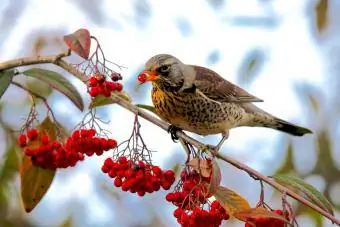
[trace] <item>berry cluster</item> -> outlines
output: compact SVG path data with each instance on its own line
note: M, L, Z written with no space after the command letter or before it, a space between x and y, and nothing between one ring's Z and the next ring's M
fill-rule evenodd
M121 79L121 78L120 74L114 73L112 73L111 78L112 81L107 81L104 75L100 73L96 73L91 77L89 78L88 83L89 90L88 91L91 96L91 97L95 97L101 94L105 96L105 97L109 97L110 96L112 91L122 91L123 86L119 83L114 81L117 81Z
M213 227L221 225L222 220L228 220L229 216L221 205L218 201L214 201L209 206L208 198L212 196L208 191L206 184L209 184L210 180L210 177L202 177L197 171L190 168L187 168L182 171L181 175L181 179L178 190L174 192L166 194L166 200L173 203L174 205L178 207L174 212L174 215L177 219L178 223L184 227L195 226L209 226ZM207 211L204 207L208 207Z
M181 207L185 209L192 210L196 205L206 204L207 200L212 195L209 195L208 190L205 184L210 182L210 178L206 178L201 176L196 170L190 169L184 169L181 174L180 187L178 191L167 194L166 199L167 201L171 202L176 206Z
M25 147L25 154L31 158L33 165L43 168L53 170L60 168L66 168L71 166L75 166L77 162L83 160L85 155L90 156L94 154L101 155L104 150L108 150L114 148L117 144L116 140L94 137L96 133L94 129L86 130L76 130L67 140L64 145L57 141L51 141L48 135L42 131L41 133L36 129L30 129L25 136L24 134L19 136L19 145L24 148ZM35 144L31 143L35 142Z
M250 220L251 223L246 222L245 227L251 227L255 225L257 227L284 227L285 225L284 221L278 219L268 218L258 218ZM288 212L284 212L281 210L274 210L275 213L285 217L286 220L289 220L289 214Z
M174 215L177 219L178 223L179 223L184 227L193 227L191 226L200 227L217 227L221 225L223 219L224 220L228 220L229 216L224 209L217 200L214 200L210 205L209 209L207 210L203 209L199 206L194 207L191 211L187 211L182 208L178 208L174 211Z
M146 163L142 161L136 161L128 160L126 157L122 156L115 161L110 158L106 159L102 167L102 171L108 174L111 178L115 178L114 181L114 185L117 187L121 187L122 191L129 191L132 193L136 193L140 196L144 196L146 192L151 193L158 190L162 187L165 191L169 189L173 183L175 179L175 175L172 170L162 171L160 167L151 165Z

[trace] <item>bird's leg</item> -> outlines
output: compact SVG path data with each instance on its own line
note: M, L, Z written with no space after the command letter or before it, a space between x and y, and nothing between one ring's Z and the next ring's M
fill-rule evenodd
M214 150L217 151L219 151L221 147L225 141L226 140L228 139L229 135L229 131L225 131L227 132L222 133L222 138L219 143L215 146Z
M229 131L225 131L227 132L220 133L222 134L222 138L216 146L210 145L206 145L207 150L208 149L212 149L216 154L218 152L225 141L226 140L228 139L229 135Z
M177 135L176 134L177 131L182 131L182 129L176 126L172 125L171 124L168 128L167 132L170 133L171 137L171 138L173 141L173 142L177 143L179 139Z

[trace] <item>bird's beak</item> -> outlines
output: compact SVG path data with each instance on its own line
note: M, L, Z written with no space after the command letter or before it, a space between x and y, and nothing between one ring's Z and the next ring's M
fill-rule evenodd
M143 83L157 80L159 77L158 73L157 73L153 71L143 70L145 71L142 71L138 78L141 78L138 80Z

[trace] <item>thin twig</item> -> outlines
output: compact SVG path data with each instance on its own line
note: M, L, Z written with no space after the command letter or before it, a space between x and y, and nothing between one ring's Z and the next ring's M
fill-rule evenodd
M310 202L293 191L285 187L278 183L274 180L262 174L248 166L230 157L214 151L210 150L216 157L232 165L237 168L242 170L248 173L249 175L254 176L259 179L275 188L282 193L286 194L295 199L301 203L313 209L336 224L340 226L340 220L335 217L331 214L325 211L316 205ZM75 76L79 79L85 83L87 79L86 76L77 70L70 64L63 60L62 60L60 56L64 56L63 54L55 56L49 56L41 57L41 56L29 58L22 58L0 63L0 71L17 67L22 66L43 63L51 63L56 65L64 69ZM128 102L116 94L113 93L111 98L115 99L116 103L122 107L140 116L163 129L166 130L168 129L169 125L163 121L153 116L147 112L138 108L132 104ZM188 143L193 145L200 150L207 149L207 145L200 142L180 131L176 131L176 135Z

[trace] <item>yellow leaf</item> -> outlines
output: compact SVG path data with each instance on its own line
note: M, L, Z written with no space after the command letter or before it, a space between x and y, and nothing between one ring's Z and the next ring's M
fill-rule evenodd
M225 209L229 215L233 216L237 213L251 208L248 202L242 197L235 192L227 188L221 186L217 186L215 192L214 191L214 196L220 203Z

